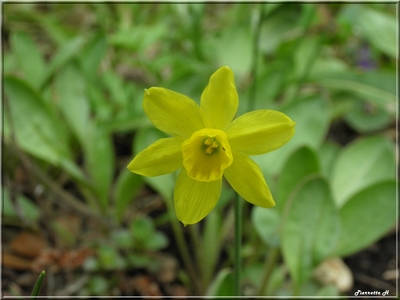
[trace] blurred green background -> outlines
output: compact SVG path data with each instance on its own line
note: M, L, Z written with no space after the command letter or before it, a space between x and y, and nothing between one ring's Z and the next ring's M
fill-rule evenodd
M41 269L47 272L42 295L231 295L233 255L233 193L226 184L216 209L200 225L184 227L176 220L172 199L175 174L146 179L131 173L125 168L134 155L164 134L155 129L144 114L142 107L143 89L156 86L172 89L198 101L210 75L222 65L228 65L234 72L240 103L238 116L252 109L275 109L284 112L297 123L295 137L281 149L253 159L260 165L278 206L269 210L244 204L243 295L352 295L361 288L395 293L396 169L396 25L396 4L205 3L201 4L25 3L3 3L3 157L3 294L28 296ZM383 255L369 256L358 264L352 257L366 248Z

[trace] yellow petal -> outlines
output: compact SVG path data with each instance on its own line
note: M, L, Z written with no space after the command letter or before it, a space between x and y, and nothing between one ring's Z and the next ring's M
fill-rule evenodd
M225 133L219 130L207 128L194 132L191 137L184 142L182 146L183 164L186 169L188 176L195 180L208 182L222 179L224 170L232 163L232 156L230 147Z
M227 180L234 190L247 201L255 205L268 208L275 206L275 203L259 167L255 162L246 155L233 151L233 164L225 170L224 175Z
M145 113L152 122L158 129L167 133L173 136L188 137L195 131L204 128L199 106L195 101L184 95L164 88L153 87L145 91L143 105Z
M185 168L182 168L177 179L174 192L174 201L177 217L185 226L189 224L194 224L200 221L210 213L216 205L220 196L222 183L222 179L211 182L203 182L194 180L187 175Z
M145 176L157 176L170 173L182 167L182 152L181 148L184 140L183 138L173 137L175 138L164 138L155 142L135 156L133 160L129 163L128 168L131 172Z
M282 146L290 140L294 133L295 129L294 130L295 123L286 115L280 112L272 110L256 110L245 114L234 120L230 125L226 131L232 150L238 151L250 155L257 155L266 153L274 150Z
M217 70L210 78L209 83L202 94L200 107L203 114L204 123L205 127L225 130L236 114L238 106L238 97L235 85L234 77L233 73L229 67L225 66Z

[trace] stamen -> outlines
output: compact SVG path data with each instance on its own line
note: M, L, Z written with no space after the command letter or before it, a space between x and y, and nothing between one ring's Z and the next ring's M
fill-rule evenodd
M206 154L210 154L213 153L214 149L218 148L219 146L215 137L211 138L209 137L204 141L204 145L208 146L205 150Z

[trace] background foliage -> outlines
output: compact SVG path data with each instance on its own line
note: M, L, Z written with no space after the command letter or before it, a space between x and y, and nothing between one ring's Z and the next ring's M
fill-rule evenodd
M345 292L335 280L316 280L315 272L322 263L349 256L369 246L393 229L396 221L396 167L395 152L396 130L396 4L238 4L212 3L202 4L122 4L102 3L68 4L5 3L3 7L3 85L4 89L3 122L3 230L11 242L13 253L7 254L7 267L15 269L16 256L15 235L21 231L39 233L46 238L43 246L27 263L29 269L42 266L50 280L42 293L49 295L116 295L186 294L231 295L233 192L225 185L217 207L200 225L183 228L176 219L172 202L172 192L176 174L146 179L131 173L125 167L134 154L164 135L153 127L145 115L141 106L144 88L159 86L178 91L198 101L210 75L220 66L227 65L234 71L240 100L239 115L253 108L277 109L287 114L297 123L295 137L279 151L254 158L261 167L277 203L277 207L269 210L245 205L243 253L244 259L243 293L247 295L337 295ZM76 250L82 261L75 266L64 266L56 259L43 259L49 248L65 256ZM11 294L30 294L14 282L5 292ZM27 268L8 274L11 282ZM142 282L157 284L157 291ZM67 280L66 287L57 285ZM34 245L39 245L35 234Z

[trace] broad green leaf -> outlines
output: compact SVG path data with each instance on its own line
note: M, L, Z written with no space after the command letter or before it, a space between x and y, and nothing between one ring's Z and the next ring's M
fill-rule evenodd
M114 191L115 207L115 211L117 220L121 221L122 220L128 206L134 199L137 192L142 185L143 181L142 177L129 171L128 169L124 168L116 180L116 185Z
M280 232L281 220L281 216L276 208L271 209L263 208L256 205L252 210L251 218L254 228L261 239L265 244L271 246L275 247L279 247L281 242Z
M225 268L221 270L220 270L213 282L208 288L207 293L206 291L206 296L211 296L215 297L222 296L234 296L234 279L233 274L231 269Z
M325 177L326 178L330 179L332 176L334 163L340 151L340 147L336 144L335 143L330 141L325 141L318 150L318 154L320 163L321 172Z
M335 201L339 207L341 206L356 193L368 186L377 182L387 179L393 179L395 176L395 170L396 166L395 161L394 147L391 141L382 136L371 136L361 138L346 146L339 155L334 166L333 175L331 185Z
M85 142L87 131L90 111L88 99L86 93L85 79L82 75L82 73L75 63L72 62L67 64L61 69L57 75L56 80L58 106L63 114L68 124L82 145Z
M4 80L4 88L11 114L10 125L15 135L16 141L21 148L25 151L54 165L59 165L62 158L70 159L71 156L67 139L67 133L49 109L47 109L39 95L34 92L26 83L14 77L6 76Z
M303 147L294 152L286 162L282 170L279 180L277 193L278 197L275 197L278 211L281 213L284 211L287 200L290 194L294 189L298 183L308 175L319 172L320 169L317 155L313 150L308 147Z
M85 163L86 170L92 180L92 185L103 212L105 212L109 204L110 188L114 173L115 163L115 155L112 140L110 134L99 124L93 121L88 128L83 146Z
M312 149L316 149L322 144L330 122L329 115L329 109L327 101L325 99L318 97L302 99L292 103L281 109L281 111L288 115L296 124L295 129L295 133L291 140L284 146L268 154L254 157L253 158L260 166L265 176L271 178L275 175L279 174L285 162L295 150L303 146L308 146ZM273 180L266 180L269 184Z
M384 53L394 58L396 57L396 44L397 36L396 32L397 26L396 17L388 13L369 8L364 5L356 4L344 5L344 9L339 16L339 21L344 21L356 27L360 30L360 34L366 38L371 44ZM394 7L397 4L393 3Z
M370 245L382 237L395 225L396 219L396 182L393 180L380 182L369 186L353 196L346 202L340 210L341 228L341 232L339 242L335 250L335 254L341 256L347 256L357 252Z
M283 256L292 277L296 285L301 285L307 281L310 277L314 268L334 250L340 233L340 221L338 212L331 195L327 182L321 178L314 177L300 185L292 194L283 224L282 239L282 244Z
M38 89L41 85L46 75L46 67L42 55L40 51L32 39L27 33L17 32L11 36L11 44L12 48L15 53L18 66L23 71L25 80L31 84L34 88Z
M396 116L391 116L387 111L370 103L363 102L359 100L354 102L354 108L345 115L345 119L350 126L357 131L361 133L372 131L377 131L383 129L390 124L390 122L394 120Z

